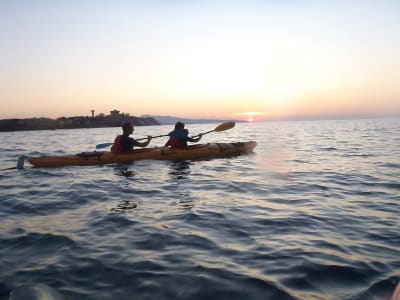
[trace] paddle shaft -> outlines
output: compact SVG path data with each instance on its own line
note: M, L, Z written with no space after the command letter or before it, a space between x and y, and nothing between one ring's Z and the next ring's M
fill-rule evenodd
M95 148L98 149L106 148L111 146L114 144L112 143L104 143L100 144L97 144ZM161 135L157 136L153 136L152 139L155 138L163 137L165 136L169 136L167 135ZM135 139L136 141L147 140L147 136L146 138L143 138Z
M152 136L152 139L162 137L168 136L168 134L163 134L165 135ZM142 140L146 140L149 138L145 137L147 138L144 138L134 139L138 141Z
M213 130L206 132L198 134L194 136L192 136L192 138L199 137L197 136L203 135L216 131L214 128Z
M96 149L100 149L108 147L113 145L113 143L104 143L96 145ZM152 139L161 137L165 137L169 135L168 134L164 134L164 135L153 136ZM147 136L146 138L143 138L135 139L136 141L147 140ZM211 130L210 132L212 132ZM209 133L208 131L207 133ZM205 132L204 134L206 134Z
M192 138L197 137L201 135L204 135L213 132L218 131L216 132L223 131L233 128L235 125L235 123L233 122L227 122L219 125L215 128L214 129L207 132L201 133L194 136L192 136ZM164 137L170 135L168 134L163 134L165 135L161 135L152 137L153 138ZM144 140L148 138L140 138L142 139L137 139L140 140Z

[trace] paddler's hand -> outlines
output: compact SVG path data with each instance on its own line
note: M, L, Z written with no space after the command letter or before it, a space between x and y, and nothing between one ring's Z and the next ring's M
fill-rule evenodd
M152 136L148 136L146 141L140 144L141 147L146 147L150 142L152 138Z

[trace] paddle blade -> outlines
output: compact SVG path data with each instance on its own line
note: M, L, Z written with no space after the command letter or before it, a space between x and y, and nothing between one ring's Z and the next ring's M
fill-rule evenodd
M112 143L104 143L100 144L97 144L95 148L98 149L106 148L111 146L114 144Z
M228 122L221 124L217 126L217 127L213 130L217 132L228 130L234 127L235 126L235 122Z

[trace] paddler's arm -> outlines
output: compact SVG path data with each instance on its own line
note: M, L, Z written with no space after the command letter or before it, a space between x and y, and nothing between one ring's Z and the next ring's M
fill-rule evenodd
M147 141L143 142L139 142L135 140L135 146L144 147L146 147L150 142L152 138L152 136L148 136L147 139Z
M169 138L165 145L165 147L167 147L171 145L171 139Z
M191 142L196 142L200 141L200 138L201 140L203 134L200 134L196 137L188 137L187 140Z

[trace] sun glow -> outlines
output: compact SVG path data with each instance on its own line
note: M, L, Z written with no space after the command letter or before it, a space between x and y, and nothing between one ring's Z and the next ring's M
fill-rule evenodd
M256 116L259 116L266 115L262 112L244 112L242 113L237 113L236 115L243 117L248 122L255 122L256 120Z

